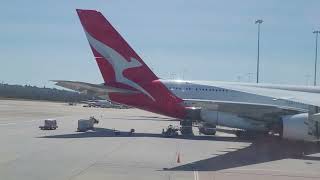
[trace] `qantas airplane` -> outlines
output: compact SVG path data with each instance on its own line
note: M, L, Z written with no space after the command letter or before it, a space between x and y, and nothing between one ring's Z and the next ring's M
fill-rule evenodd
M181 134L192 134L192 125L196 123L201 125L201 131L205 134L216 134L212 130L216 125L239 129L236 135L259 134L278 134L285 139L307 141L319 141L319 126L320 114L318 108L320 104L320 87L297 86L264 84L234 83L226 82L190 81L170 80L164 80L157 77L136 53L101 13L95 10L76 10L98 66L104 80L104 84L93 84L81 82L57 80L56 85L82 92L94 94L112 101L156 113L180 119L181 129Z

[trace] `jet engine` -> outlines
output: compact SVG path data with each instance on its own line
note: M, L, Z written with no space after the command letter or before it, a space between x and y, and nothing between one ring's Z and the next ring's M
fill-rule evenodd
M268 131L267 126L265 122L261 121L256 121L248 118L242 117L229 113L222 112L209 110L205 110L200 108L189 108L191 109L187 109L187 114L186 119L191 119L197 121L201 121L208 124L215 125L225 126L228 127L242 129L252 131Z
M302 113L300 114L284 116L282 119L282 138L284 139L300 141L315 141L316 139L316 137L308 133L308 113Z
M236 115L228 113L215 111L206 110L202 110L200 114L201 119L206 122L212 124L229 127L247 130L256 131L264 131L267 129L265 123L261 121L257 121L242 117L240 117Z

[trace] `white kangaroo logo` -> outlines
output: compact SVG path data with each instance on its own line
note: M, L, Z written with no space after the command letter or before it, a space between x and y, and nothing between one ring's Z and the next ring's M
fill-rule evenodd
M109 62L112 66L115 72L115 77L116 81L125 84L134 88L140 91L149 97L154 101L156 100L144 89L141 86L134 82L126 78L123 74L124 70L131 68L139 67L143 65L136 59L132 57L130 57L130 62L127 61L123 56L113 49L109 47L103 43L97 40L93 37L87 32L85 30L86 36L91 46Z

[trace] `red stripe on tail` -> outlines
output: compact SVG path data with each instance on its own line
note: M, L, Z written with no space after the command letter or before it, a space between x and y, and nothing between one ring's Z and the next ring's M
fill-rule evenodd
M180 104L182 100L175 96L159 81L157 77L148 67L108 21L100 12L93 10L77 10L78 15L94 55L103 77L106 85L115 87L132 89L137 90L142 93L136 94L132 94L110 93L109 95L111 100L150 111L176 117L182 117L184 113L184 109Z

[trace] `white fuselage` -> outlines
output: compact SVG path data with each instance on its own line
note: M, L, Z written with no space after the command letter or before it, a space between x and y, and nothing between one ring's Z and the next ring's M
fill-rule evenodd
M253 94L242 92L226 89L215 86L213 81L210 85L203 85L194 81L167 80L161 80L166 87L173 93L177 96L182 99L198 99L202 100L225 101L234 102L253 103L271 105L279 106L284 107L291 107L297 109L303 109L308 110L308 105L301 103L288 100L284 99L275 99L270 97Z
M267 96L263 96L229 89L221 88L221 82L211 82L207 83L191 81L167 80L161 80L164 85L174 94L178 97L182 99L192 99L209 101L230 102L246 103L255 104L261 104L300 110L301 111L308 111L308 105L301 103L288 100L284 99L275 99ZM267 122L263 121L257 121L243 117L239 117L238 115L229 113L209 110L204 110L200 112L204 121L211 124L241 129L257 131L268 131L268 127ZM279 87L280 88L284 88L283 86Z

